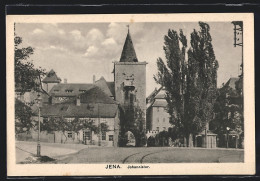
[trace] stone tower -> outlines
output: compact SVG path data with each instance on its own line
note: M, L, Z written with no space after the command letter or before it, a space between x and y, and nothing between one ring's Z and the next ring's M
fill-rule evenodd
M61 81L61 79L57 76L55 71L52 68L47 74L45 78L44 78L42 82L43 84L43 89L47 92L49 92L52 88L55 85L60 83Z
M115 100L120 103L121 111L120 125L121 127L121 135L130 130L134 135L136 140L136 144L138 147L146 144L141 142L143 142L141 134L145 134L146 116L146 62L139 62L136 55L132 40L128 29L128 32L123 48L120 60L119 62L114 62L114 71L115 93Z

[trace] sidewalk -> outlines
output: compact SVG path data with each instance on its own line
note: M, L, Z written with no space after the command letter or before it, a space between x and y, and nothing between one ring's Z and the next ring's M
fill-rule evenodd
M94 147L90 145L76 144L71 144L51 143L47 143L43 142L42 144L41 142L41 155L44 156L53 157L65 155L75 153L85 148L92 147ZM36 155L37 149L37 142L36 142L16 141L16 163L19 163L23 161L27 158L33 155Z

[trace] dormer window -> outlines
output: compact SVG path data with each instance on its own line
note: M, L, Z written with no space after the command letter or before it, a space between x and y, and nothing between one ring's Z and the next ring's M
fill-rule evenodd
M67 93L72 93L74 91L72 90L68 89L64 91Z
M60 91L56 89L55 91L54 89L54 92L58 92Z
M87 91L85 90L79 90L80 93L85 93Z

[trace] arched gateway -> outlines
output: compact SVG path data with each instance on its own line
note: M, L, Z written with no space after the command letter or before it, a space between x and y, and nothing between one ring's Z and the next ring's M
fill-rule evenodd
M134 135L136 139L136 146L144 146L146 143L145 135L146 125L146 66L147 62L139 62L136 55L130 34L128 29L128 32L122 52L121 57L119 62L114 62L114 68L115 94L115 100L119 103L120 109L120 119L119 142L119 146L125 146L126 142L124 136L127 131L131 131Z

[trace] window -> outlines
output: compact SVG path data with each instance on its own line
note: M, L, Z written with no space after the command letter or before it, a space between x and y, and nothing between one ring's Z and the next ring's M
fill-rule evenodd
M85 90L79 90L79 92L83 93L87 91Z
M163 130L166 131L166 127L163 127Z
M84 130L83 135L84 140L91 140L91 131L85 131Z
M73 91L74 90L70 90L68 89L64 91L67 93L72 93Z
M156 131L159 131L159 127L158 128L157 126Z
M113 141L113 135L109 135L109 141Z
M163 122L165 122L165 118L163 118Z
M55 91L54 89L54 92L58 92L60 91L56 89Z
M68 132L67 134L68 138L72 138L72 132Z
M130 94L130 104L133 105L134 100L134 96L131 92Z
M106 140L106 132L102 132L102 140Z
M71 123L74 119L75 118L65 118L68 123Z
M161 111L160 110L159 106L158 108L157 106L157 112Z

